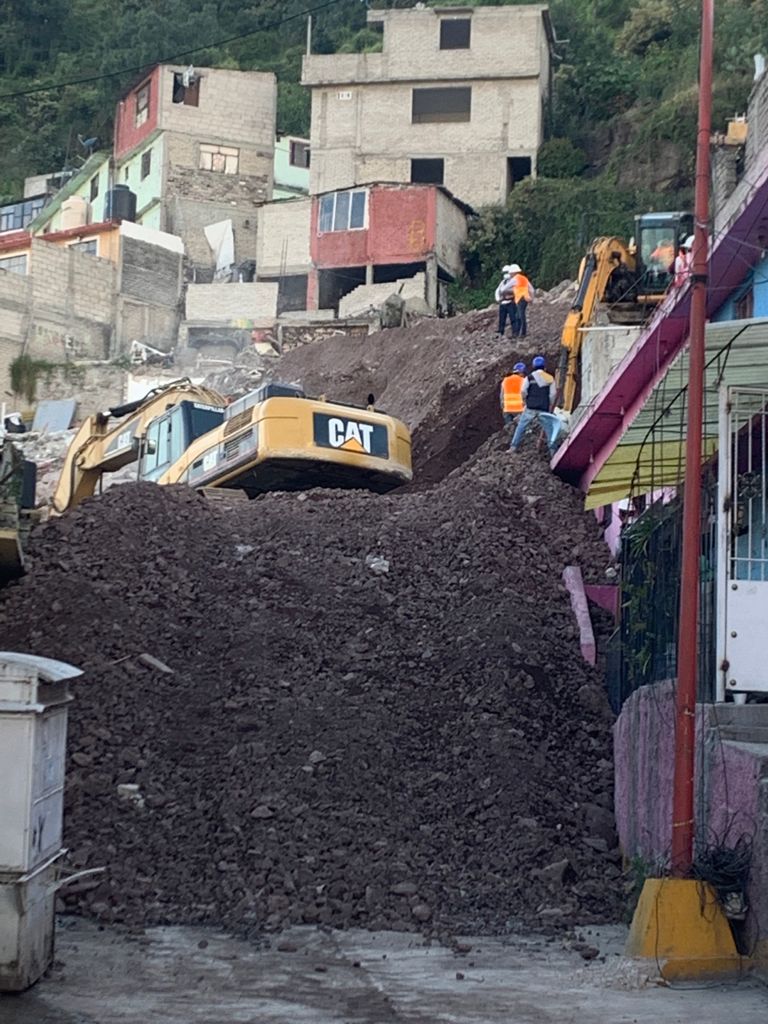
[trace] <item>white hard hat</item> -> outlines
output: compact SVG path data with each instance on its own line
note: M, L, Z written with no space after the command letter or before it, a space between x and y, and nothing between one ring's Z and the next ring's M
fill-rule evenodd
M694 235L690 235L684 240L682 247L686 249L692 249L694 242Z
M508 265L506 265L502 267L502 273L508 273L511 271L511 267Z
M511 265L508 268L511 273L517 273L521 272L521 268L518 264L515 263Z

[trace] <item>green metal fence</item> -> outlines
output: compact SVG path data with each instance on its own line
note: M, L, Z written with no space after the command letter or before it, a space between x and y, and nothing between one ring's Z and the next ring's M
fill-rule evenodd
M623 531L621 554L621 600L619 624L613 637L608 659L608 690L614 711L618 712L625 699L640 686L675 678L682 546L682 501L678 495L666 493L647 505ZM700 605L698 655L698 700L714 701L716 676L715 639L716 591L716 506L717 484L714 470L708 470L703 479L700 563Z

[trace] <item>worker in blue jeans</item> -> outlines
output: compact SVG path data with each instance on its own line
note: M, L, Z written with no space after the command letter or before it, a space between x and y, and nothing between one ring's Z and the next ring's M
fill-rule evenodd
M524 382L521 393L525 403L525 408L518 421L510 446L510 452L517 452L527 428L533 421L538 421L545 435L550 454L554 453L561 427L559 419L552 412L556 398L556 387L554 377L546 371L546 361L543 356L536 356L532 363L533 369Z

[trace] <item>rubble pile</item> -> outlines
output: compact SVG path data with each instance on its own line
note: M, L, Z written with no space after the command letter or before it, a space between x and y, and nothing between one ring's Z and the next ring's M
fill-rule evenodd
M611 719L598 674L584 665L561 571L577 561L593 579L600 579L608 558L593 521L581 514L577 496L550 476L535 447L510 457L492 437L472 458L435 487L384 496L339 491L267 495L254 501L210 501L187 489L121 485L38 531L31 546L32 573L7 593L1 619L6 645L64 659L87 669L72 704L65 840L77 868L107 866L107 876L67 899L106 922L216 922L249 933L298 922L450 932L503 931L525 922L547 927L610 919L617 913L620 863L611 811Z
M566 310L564 303L540 303L536 301L529 312L529 336L524 339L499 338L496 333L497 306L447 319L427 318L414 327L392 328L364 337L332 337L319 344L301 347L284 355L277 363L275 374L285 379L300 382L309 394L325 394L337 400L365 404L369 392L374 394L377 406L405 421L414 431L439 410L447 394L471 388L491 372L495 373L521 358L528 360L541 351L556 359Z
M296 373L321 383L336 359L346 399L361 389L379 391L386 407L416 425L417 482L388 496L346 491L264 495L252 502L222 492L210 499L185 488L135 484L117 486L34 532L29 549L30 574L2 594L0 621L6 647L63 659L86 669L71 707L65 839L74 868L107 868L65 890L68 903L97 918L138 927L151 923L210 923L252 934L296 923L419 930L442 937L458 932L503 932L525 924L547 929L615 919L621 902L621 863L612 816L611 716L598 672L585 665L561 571L575 562L590 581L602 581L610 558L593 517L583 515L580 497L552 476L534 440L511 456L499 431L498 374L519 355L494 336L488 311L449 323L425 323L410 334L395 329L340 351L334 339L292 356ZM555 352L562 310L554 310L549 333L541 319L529 349Z
M48 502L55 491L67 451L76 431L76 429L54 432L31 432L7 435L7 439L17 450L21 458L34 462L36 466L36 498L39 503Z

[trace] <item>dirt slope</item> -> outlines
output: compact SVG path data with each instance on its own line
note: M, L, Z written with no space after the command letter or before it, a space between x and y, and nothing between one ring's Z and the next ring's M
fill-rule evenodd
M207 500L186 489L121 485L33 535L31 574L1 595L0 622L7 647L62 658L86 668L72 704L65 842L77 867L107 866L107 877L68 897L90 915L138 926L151 922L210 922L250 933L298 922L448 931L504 931L526 922L542 928L615 918L620 904L620 867L611 811L611 719L598 673L585 666L561 573L574 562L599 581L609 560L593 518L582 514L580 497L552 477L533 442L516 457L505 452L496 403L499 368L517 356L483 334L482 314L473 329L452 337L444 324L423 328L435 334L375 338L369 351L301 352L306 385L319 387L331 364L350 391L371 386L393 412L418 420L414 442L423 477L414 487L382 497L356 492L274 493L249 502ZM551 350L557 339L552 330L530 345ZM141 660L145 652L172 668L168 674ZM456 375L442 381L431 368L450 364ZM124 784L139 786L133 800L117 790Z

